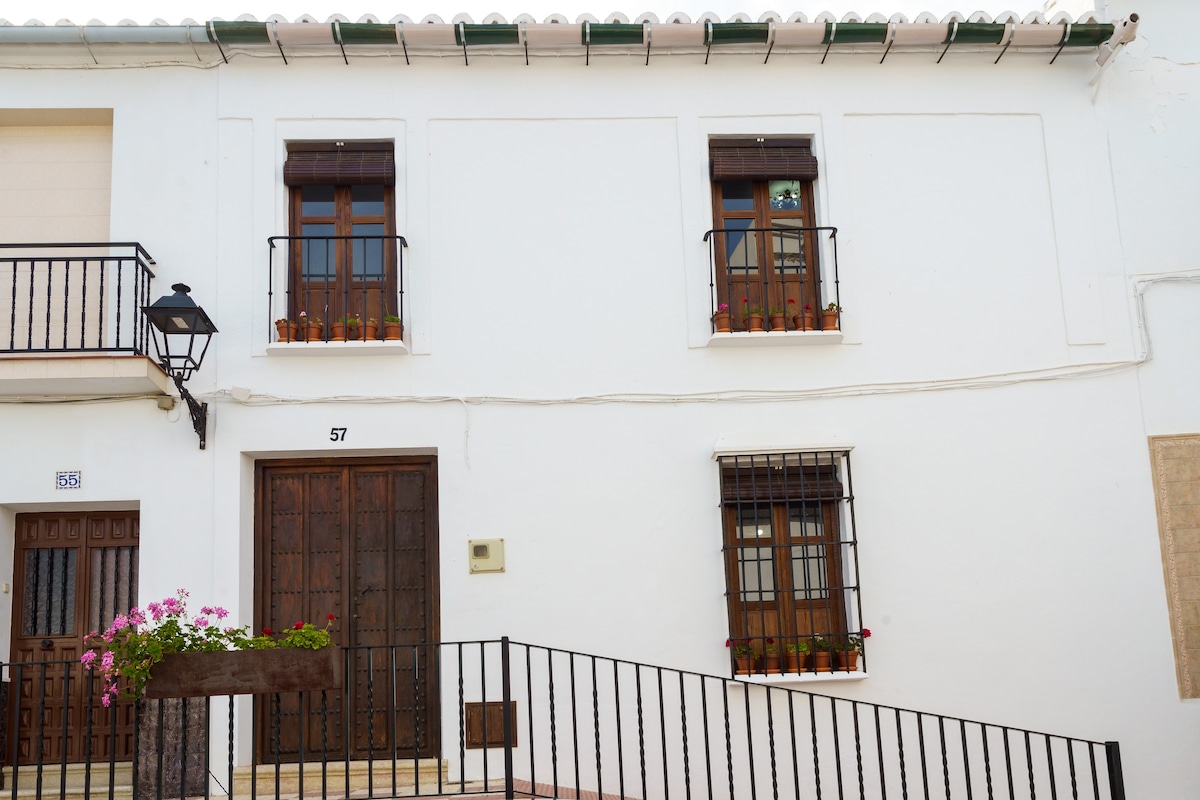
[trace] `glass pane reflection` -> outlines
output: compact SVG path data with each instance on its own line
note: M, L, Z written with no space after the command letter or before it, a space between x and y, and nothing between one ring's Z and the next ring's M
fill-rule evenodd
M768 182L768 188L770 199L770 207L774 210L798 210L802 209L801 182L797 180L773 180Z
M758 265L757 258L758 254L757 237L757 232L745 230L754 226L752 220L738 219L723 219L723 227L729 230L724 234L725 240L725 262L729 271L748 272L756 272Z
M315 216L334 216L334 185L312 185L301 187L301 215L306 217Z

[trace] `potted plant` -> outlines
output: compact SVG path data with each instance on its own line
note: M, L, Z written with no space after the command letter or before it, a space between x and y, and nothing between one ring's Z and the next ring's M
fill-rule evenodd
M806 331L815 330L815 312L811 304L805 303L800 312L793 315L793 324L797 330Z
M812 638L812 648L811 652L812 664L812 668L814 672L827 672L831 671L831 643L829 639L819 635Z
M220 607L203 606L198 617L190 618L186 606L187 590L179 589L175 596L117 615L105 633L94 632L87 639L96 645L83 654L80 660L85 669L98 671L102 679L102 702L107 708L120 693L123 682L125 695L138 698L184 697L300 690L276 688L278 683L258 689L256 672L271 672L273 662L284 661L292 665L284 670L296 672L295 652L264 658L237 658L232 673L221 661L274 649L315 651L326 650L321 659L307 667L305 689L337 687L307 684L330 681L328 673L318 671L324 661L337 665L329 629L336 618L331 613L323 630L301 620L277 640L268 628L259 636L250 636L248 626L236 627L221 624L229 612ZM204 656L190 663L204 666L190 666L179 656ZM200 686L186 685L186 676L192 676ZM266 664L261 670L247 669L255 663ZM280 680L295 682L285 674Z
M765 639L764 650L764 671L769 674L777 674L781 672L781 655L778 646L773 638L769 637Z
M822 330L829 331L834 331L839 330L839 316L842 309L836 302L831 302L822 310Z
M321 341L323 332L323 322L319 317L307 315L307 311L301 311L299 315L299 324L301 331L304 335L304 339L309 342Z
M786 330L786 308L782 308L770 307L768 313L768 318L771 332L781 332Z
M277 329L278 341L283 342L290 342L297 341L299 326L297 323L285 318L282 318L275 321L275 325Z
M355 315L343 315L337 322L331 323L331 339L334 340L344 341L348 339L358 339L358 334L359 318Z
M809 643L805 641L790 642L785 645L785 662L786 672L791 673L798 673L804 671L805 661L810 649Z
M716 332L721 333L726 333L731 332L731 319L729 309L729 305L725 303L717 305L717 309L711 318Z
M858 658L863 649L863 639L871 637L871 630L863 628L860 635L850 635L836 642L834 648L836 652L838 669L846 671L856 671Z
M748 297L743 297L742 302L744 307L743 316L744 327L747 331L760 332L764 332L764 315L762 307L750 306Z
M732 649L732 653L735 663L735 670L736 674L749 674L753 672L756 655L746 640L736 640L726 639L725 647Z
M384 317L384 340L401 340L403 337L403 325L400 317L396 315L386 314Z
M204 794L208 786L206 769L208 717L208 703L187 701L182 698L230 694L287 692L341 688L341 657L328 632L335 616L329 615L325 629L300 621L278 641L267 629L261 636L251 637L247 627L234 628L221 623L229 614L224 608L204 606L194 619L186 609L187 590L181 589L172 597L117 615L105 633L92 632L86 639L92 646L80 659L85 669L101 673L101 703L108 708L121 693L136 698L136 718L141 736L137 737L135 797L141 800L169 796L195 796Z
M377 339L378 325L378 320L374 318L369 318L361 326L363 330L362 334L363 340L373 340Z

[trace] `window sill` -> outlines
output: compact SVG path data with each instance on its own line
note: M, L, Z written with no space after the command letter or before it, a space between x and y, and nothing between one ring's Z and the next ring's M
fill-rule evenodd
M777 674L734 675L733 685L740 683L773 686L797 685L811 683L859 681L869 678L867 673L859 671L851 672L836 671L819 673L809 672L799 673Z
M410 348L401 340L374 340L368 341L275 342L267 345L266 351L268 356L288 356L313 357L386 356L407 355Z
M824 345L834 345L843 342L843 334L842 330L830 331L815 331L738 332L726 333L712 333L707 343L709 347L783 346Z

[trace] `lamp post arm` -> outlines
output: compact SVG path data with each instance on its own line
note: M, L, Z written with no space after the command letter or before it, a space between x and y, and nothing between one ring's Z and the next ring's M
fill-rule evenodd
M174 381L181 397L187 405L192 421L194 430L199 439L199 449L204 450L206 445L207 411L207 403L198 402L185 387L181 375L174 375Z

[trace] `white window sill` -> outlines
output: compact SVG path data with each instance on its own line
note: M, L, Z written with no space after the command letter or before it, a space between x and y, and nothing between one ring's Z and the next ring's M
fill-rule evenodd
M708 347L732 347L834 345L843 342L843 332L839 330L835 331L813 331L744 332L712 333L707 343Z
M388 356L407 355L410 351L403 340L374 340L364 341L275 342L267 345L267 356L334 357L365 356Z
M813 672L778 674L734 675L734 685L739 683L772 686L791 686L814 683L857 681L865 680L869 677L867 673L859 671L851 672L836 671L815 673Z

